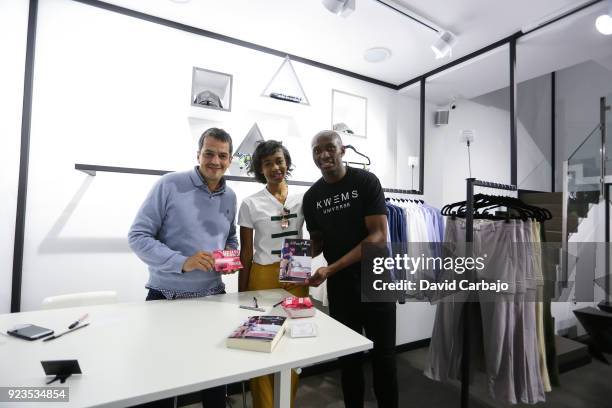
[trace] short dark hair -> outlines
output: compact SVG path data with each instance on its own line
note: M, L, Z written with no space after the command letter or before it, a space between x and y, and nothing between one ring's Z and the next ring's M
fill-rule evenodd
M222 142L229 143L229 152L231 157L233 150L233 145L231 136L225 130L218 128L210 128L204 131L199 140L198 145L198 154L202 150L204 143L205 137L210 137Z
M333 130L323 130L319 132L313 137L312 142L313 143L318 139L321 137L329 137L333 140L338 140L341 147L342 145L343 147L343 142L341 137L339 133Z
M262 171L262 162L264 158L273 154L280 150L283 152L284 157L287 167L287 175L291 175L292 165L291 157L287 148L282 145L282 142L273 140L268 140L266 141L260 141L257 145L251 159L248 170L248 174L253 174L256 180L261 183L266 184L267 181Z

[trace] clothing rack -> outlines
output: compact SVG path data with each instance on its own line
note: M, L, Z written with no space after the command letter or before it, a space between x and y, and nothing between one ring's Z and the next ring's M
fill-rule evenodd
M422 193L417 190L396 189L394 188L383 188L383 191L386 193L402 194L413 195L422 195Z
M479 180L474 178L466 178L466 185L466 248L467 250L466 257L472 256L472 248L470 244L473 242L474 220L474 186L482 187L500 190L517 191L516 185L509 185ZM470 355L470 308L466 305L463 309L463 336L461 369L462 373L461 378L461 408L469 408Z
M122 167L107 166L75 163L75 169L83 172L91 176L96 176L97 172L108 172L130 174L152 175L156 175L160 176L174 171L164 170L146 169ZM258 181L254 177L241 176L225 175L224 179L231 181L250 182L257 183ZM404 194L409 194L422 195L422 193L416 190L410 190L391 188L383 188L383 191L387 193ZM313 185L313 182L291 180L287 180L288 184L308 187Z

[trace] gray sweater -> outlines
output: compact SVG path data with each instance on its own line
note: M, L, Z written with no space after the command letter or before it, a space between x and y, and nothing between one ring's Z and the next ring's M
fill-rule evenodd
M235 223L236 211L236 196L233 190L226 186L224 178L220 188L211 194L197 167L190 171L170 173L162 177L154 186L138 212L128 235L129 245L139 258L149 266L150 275L147 287L185 292L203 292L223 287L221 275L213 270L206 271L198 270L182 273L182 267L187 258L199 251L209 251L228 248L236 249L238 245Z

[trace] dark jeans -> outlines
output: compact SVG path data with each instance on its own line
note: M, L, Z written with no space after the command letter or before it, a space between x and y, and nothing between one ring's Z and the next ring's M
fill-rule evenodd
M361 303L359 286L354 279L343 279L339 281L332 278L328 283L329 310L332 317L360 334L365 330L365 334L374 344L373 350L371 350L374 392L378 403L378 408L398 408L398 386L395 353L396 331L396 303ZM364 408L364 399L365 383L363 369L364 353L358 353L340 358L342 389L346 408Z
M204 408L225 408L226 404L226 386L224 385L200 391ZM174 399L170 398L152 402L147 404L139 405L140 408L169 408L173 407ZM159 290L150 289L145 301L158 300L162 300L167 298Z
M163 300L167 299L164 294L160 291L153 289L149 289L149 291L145 300L147 301L156 300ZM222 293L223 295L227 292L223 291Z

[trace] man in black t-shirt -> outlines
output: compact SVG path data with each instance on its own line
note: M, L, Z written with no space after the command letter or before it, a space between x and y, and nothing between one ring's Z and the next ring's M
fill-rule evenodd
M329 266L318 268L308 281L310 285L317 286L327 279L328 296L331 316L360 334L365 330L366 336L373 341L372 362L374 390L380 408L394 408L398 407L398 390L395 358L396 316L395 303L361 302L361 243L385 243L387 238L387 212L382 188L376 176L364 170L347 167L342 162L345 150L339 135L333 131L321 131L314 137L311 145L314 162L321 171L322 177L304 194L303 205L304 217L311 237L314 257L323 252ZM364 395L363 352L340 358L345 407L364 407Z

